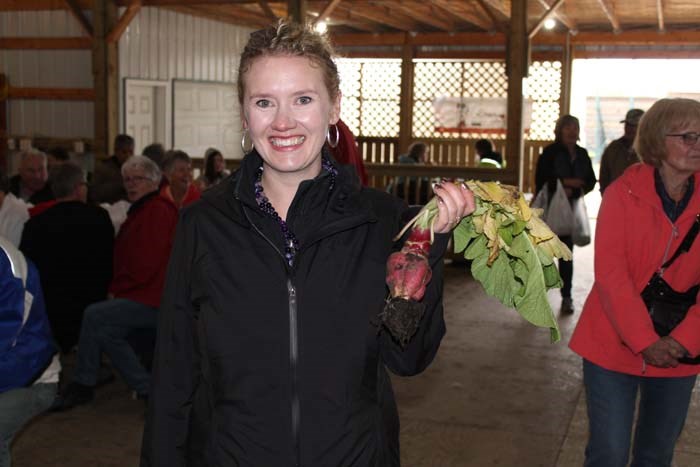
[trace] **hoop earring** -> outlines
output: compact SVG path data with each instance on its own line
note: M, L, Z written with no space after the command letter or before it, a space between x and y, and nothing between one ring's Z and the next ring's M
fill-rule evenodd
M330 128L331 127L327 128L326 136L326 140L328 144L331 148L336 148L338 145L340 138L339 130L337 125L333 123L332 127L334 128L335 136L334 140L331 139Z
M253 151L255 147L254 148L254 144L251 140L250 148L246 148L246 141L248 134L248 130L244 129L241 140L241 147L244 154L247 154Z

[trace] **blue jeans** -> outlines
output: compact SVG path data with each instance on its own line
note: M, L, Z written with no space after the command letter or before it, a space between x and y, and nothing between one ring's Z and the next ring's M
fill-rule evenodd
M0 467L11 467L10 444L14 436L29 420L47 410L53 402L57 391L57 382L47 384L35 384L31 386L14 389L0 393Z
M157 324L157 309L131 300L118 298L92 304L85 309L78 346L77 364L74 376L74 381L87 386L96 386L102 351L110 358L113 365L123 377L130 388L139 394L148 394L150 376L126 339L134 329L155 329Z
M607 370L584 359L583 364L584 383L586 391L589 423L589 439L586 451L585 467L625 467L628 461L637 395L639 390L639 410L635 431L631 467L662 467L671 465L675 444L683 429L696 376L667 378L636 376Z

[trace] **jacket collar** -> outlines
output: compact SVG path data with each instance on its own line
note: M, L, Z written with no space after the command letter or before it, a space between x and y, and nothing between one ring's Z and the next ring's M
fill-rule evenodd
M312 224L319 227L318 231L306 234L311 237L346 228L350 224L359 223L376 220L376 216L369 202L359 196L362 188L352 167L339 165L324 148L324 154L338 171L334 190L328 193L330 177L325 171L313 180L308 180L301 183L290 208L291 227L300 238L305 234L298 230L307 230ZM262 164L262 159L255 150L245 156L239 169L224 181L205 191L202 195L202 199L224 215L249 228L251 219L259 219L263 214L259 211L254 194L254 182L259 168Z
M624 185L626 192L648 203L655 208L663 212L663 208L661 200L656 190L654 178L655 168L647 163L638 163L628 168L621 180ZM695 217L700 211L700 172L694 174L694 187L693 194L687 206L677 221L683 220L687 217Z

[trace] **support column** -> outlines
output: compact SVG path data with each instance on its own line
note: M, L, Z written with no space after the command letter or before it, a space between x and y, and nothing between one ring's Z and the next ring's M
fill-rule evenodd
M506 62L508 82L507 111L506 151L506 170L518 170L519 187L523 188L523 127L522 123L523 103L523 78L527 76L529 65L529 40L526 27L527 13L527 0L511 0L511 13Z
M414 56L414 48L410 42L409 34L406 34L402 53L401 76L400 113L399 143L397 148L398 152L395 156L394 163L399 154L405 153L408 149L412 136L413 97L414 79L414 69L412 60Z
M288 5L287 9L288 11L288 15L294 22L303 24L306 22L307 12L307 7L306 0L288 0Z
M570 113L571 93L572 73L573 51L571 40L571 33L566 33L566 39L563 51L562 64L561 89L560 102L560 115L565 115Z
M118 133L119 91L118 51L116 42L108 43L107 37L117 21L117 8L113 0L94 0L93 7L93 20L94 36L92 52L92 59L95 95L94 108L94 132L95 156L100 159L108 157L112 149L111 145Z

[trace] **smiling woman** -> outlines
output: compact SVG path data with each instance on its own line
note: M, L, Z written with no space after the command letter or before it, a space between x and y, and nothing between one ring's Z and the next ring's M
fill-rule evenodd
M341 99L338 74L327 39L309 27L283 22L252 34L240 60L238 85L247 152L237 173L204 192L201 201L183 209L162 306L152 390L142 455L142 466L213 465L322 467L346 465L391 467L399 465L397 411L386 368L402 376L421 373L433 360L445 331L442 307L442 260L450 231L461 217L474 211L472 192L449 183L435 189L440 199L430 260L433 271L423 299L426 310L415 336L403 349L377 325L388 292L385 282L385 265L396 245L391 241L409 216L406 204L386 193L361 187L354 172L336 163L327 148L337 143L340 132L332 127L338 122Z
M586 452L586 466L627 466L630 452L630 443L634 432L633 465L671 465L675 444L683 429L691 396L700 367L687 358L700 355L700 308L694 293L690 292L692 304L676 326L660 327L658 316L663 316L664 307L647 307L641 297L646 295L651 277L661 276L671 290L663 293L671 296L691 290L700 283L700 244L691 236L700 208L700 153L700 102L688 99L661 99L652 105L640 121L635 148L643 163L631 166L605 190L598 218L595 249L595 281L569 346L583 358L583 370L590 425L590 435ZM638 417L634 416L639 392Z

